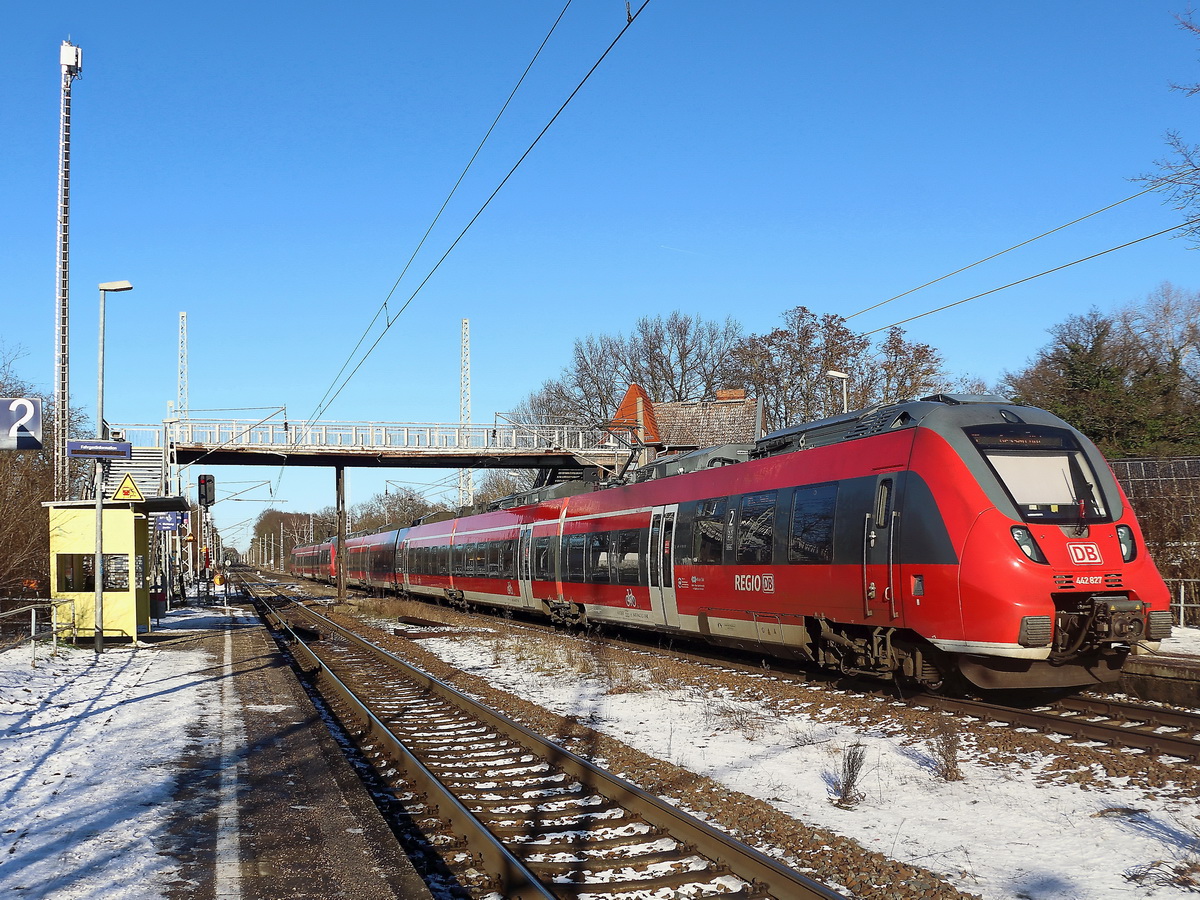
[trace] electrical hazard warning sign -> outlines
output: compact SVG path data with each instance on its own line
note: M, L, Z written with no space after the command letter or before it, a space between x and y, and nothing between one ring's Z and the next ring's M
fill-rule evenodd
M144 497L130 474L126 474L123 480L110 497L111 501L121 501L144 502Z

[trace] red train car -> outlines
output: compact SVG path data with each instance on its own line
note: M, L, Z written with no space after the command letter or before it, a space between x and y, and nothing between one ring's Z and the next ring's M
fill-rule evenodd
M1147 552L1129 503L1097 449L1085 436L1045 411L994 398L939 395L796 426L745 445L730 445L664 459L639 469L630 483L600 486L575 483L505 500L505 508L394 532L396 586L413 594L533 611L567 622L602 622L700 636L712 642L809 660L845 672L897 677L935 687L964 680L980 688L1061 688L1116 679L1125 657L1170 635L1168 592Z
M334 541L326 541L321 543L294 547L288 555L286 572L295 576L303 577L327 583L336 582L336 549Z

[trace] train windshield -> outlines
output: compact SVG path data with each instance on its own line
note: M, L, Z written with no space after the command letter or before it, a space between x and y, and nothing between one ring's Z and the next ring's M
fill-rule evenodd
M1018 508L1023 520L1075 524L1108 519L1108 515L1094 470L1074 436L1067 430L1045 426L1019 425L987 425L967 429L968 436L990 466Z

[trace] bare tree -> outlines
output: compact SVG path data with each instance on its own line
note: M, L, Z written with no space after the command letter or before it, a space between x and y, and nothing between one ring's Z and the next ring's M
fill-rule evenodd
M675 311L665 318L658 316L639 319L630 335L602 335L576 339L571 363L558 377L547 381L512 412L514 419L531 422L599 422L610 419L630 382L642 385L653 398L664 401L705 399L730 383L729 361L742 339L741 326L731 317L720 323Z
M1170 152L1167 157L1154 161L1159 171L1135 179L1157 187L1167 196L1174 207L1190 219L1194 219L1200 204L1200 146L1186 141L1178 131L1173 130L1166 133L1166 142ZM1180 28L1193 37L1200 37L1200 27L1190 12L1175 16ZM1181 232L1195 245L1200 246L1200 221L1181 227ZM1171 89L1183 92L1187 97L1200 93L1200 83L1184 84L1172 83Z
M512 495L531 486L530 472L521 470L492 469L486 469L475 491L475 503L480 504L486 504Z
M1178 288L1169 282L1164 282L1140 304L1131 304L1118 310L1116 317L1121 328L1137 340L1142 352L1177 379L1179 391L1194 403L1200 399L1200 291L1191 292Z
M766 334L749 336L732 355L741 373L741 385L764 402L764 423L769 431L842 412L841 382L827 376L830 370L847 373L847 401L851 410L900 400L928 390L939 389L947 382L939 354L927 345L907 342L900 328L891 329L881 346L873 346L869 337L851 330L840 315L828 314L819 315L800 305L784 313L784 325Z
M406 527L419 518L441 507L435 505L415 490L406 487L398 489L387 489L381 494L376 494L353 508L354 527L356 531L373 531L387 526Z
M876 348L873 360L874 365L862 376L862 388L869 403L891 403L949 389L951 385L944 370L941 355L928 344L907 341L901 328L893 326L882 343Z
M48 514L41 504L54 498L54 427L53 400L19 377L16 367L24 352L17 348L11 348L0 343L0 396L36 398L43 401L43 451L0 451L0 594L18 594L35 585L40 592L48 588L49 570L49 539ZM87 477L87 471L81 464L71 466L72 483L77 489ZM73 435L78 433L84 421L83 416L72 409L70 428Z

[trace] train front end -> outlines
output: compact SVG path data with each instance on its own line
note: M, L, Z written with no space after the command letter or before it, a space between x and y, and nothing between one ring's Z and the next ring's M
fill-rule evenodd
M1000 403L950 405L924 419L914 449L914 468L934 467L957 476L935 480L940 504L960 548L957 591L961 610L962 634L929 637L932 643L953 656L959 671L975 686L987 689L1072 687L1116 680L1128 654L1153 649L1171 632L1168 591L1149 554L1129 502L1096 447L1082 434L1045 410Z

